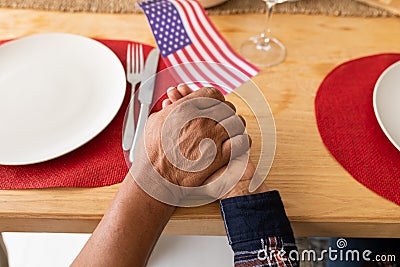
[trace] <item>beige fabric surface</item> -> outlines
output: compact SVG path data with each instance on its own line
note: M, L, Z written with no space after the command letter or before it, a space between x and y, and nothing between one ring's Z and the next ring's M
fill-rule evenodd
M17 8L29 8L47 10L53 10L75 12L95 12L118 13L136 13L141 11L136 4L137 0L45 0L0 0L0 7ZM339 16L363 16L367 17L386 16L393 16L390 12L358 2L355 0L302 0L297 2L280 4L276 6L276 12L281 13L321 14L325 14ZM260 0L228 0L224 4L208 9L209 14L226 14L249 13L259 13L265 11L265 4Z
M359 16L366 17L389 16L393 15L389 12L379 8L373 7L363 3L353 0L299 0L301 1L289 3L289 2L281 4L275 6L274 10L278 13L312 14L322 14L338 16ZM214 14L250 13L265 12L265 2L258 0L231 0L217 7L210 8L207 12Z

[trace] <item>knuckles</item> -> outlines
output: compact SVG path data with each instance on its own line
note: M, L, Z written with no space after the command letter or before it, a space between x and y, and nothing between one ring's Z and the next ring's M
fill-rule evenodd
M199 90L199 92L200 96L212 98L222 101L225 101L225 98L221 92L217 89L213 87L205 87Z

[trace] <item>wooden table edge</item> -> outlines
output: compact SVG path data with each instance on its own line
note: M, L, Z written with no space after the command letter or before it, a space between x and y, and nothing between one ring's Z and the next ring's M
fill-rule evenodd
M313 221L307 222L292 220L291 222L296 237L318 236L323 237L353 237L400 238L400 222L384 223L380 222L329 222ZM46 218L28 217L22 218L10 217L8 218L4 217L0 219L0 232L23 232L74 233L92 233L101 219L99 218L75 218L72 221L69 217L61 218ZM223 222L221 218L201 218L195 219L171 219L164 230L163 235L169 235L222 236L226 234ZM383 223L386 227L381 227ZM364 235L368 232L368 236Z

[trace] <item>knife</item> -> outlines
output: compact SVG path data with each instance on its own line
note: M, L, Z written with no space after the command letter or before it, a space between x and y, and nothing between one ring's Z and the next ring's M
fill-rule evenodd
M138 141L143 133L146 122L149 115L151 105L154 91L157 70L159 59L160 54L158 49L154 48L149 54L146 61L145 66L142 82L139 88L138 96L138 100L140 103L140 111L136 131L131 149L129 154L129 158L130 162L134 162L134 155L136 147L137 147Z

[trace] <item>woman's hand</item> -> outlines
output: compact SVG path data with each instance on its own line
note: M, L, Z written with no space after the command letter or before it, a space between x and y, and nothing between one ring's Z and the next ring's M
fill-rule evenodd
M253 163L249 160L247 164L246 168L241 178L234 188L224 195L221 199L252 194L260 193L268 191L268 189L265 183L262 183L254 192L249 192L249 186L252 179L255 174L256 169ZM175 104L187 98L194 96L196 93L189 89L189 87L184 84L178 85L180 86L170 88L167 93L168 98L163 101L163 109L168 110ZM219 178L226 169L226 163L209 177L203 176L202 179L197 179L197 181L205 184L210 183L215 180ZM234 105L228 102L224 102L230 105L234 111L235 109ZM243 123L243 126L245 126L245 120L240 116L239 116ZM241 127L240 131L245 131ZM230 154L230 151L225 152Z

